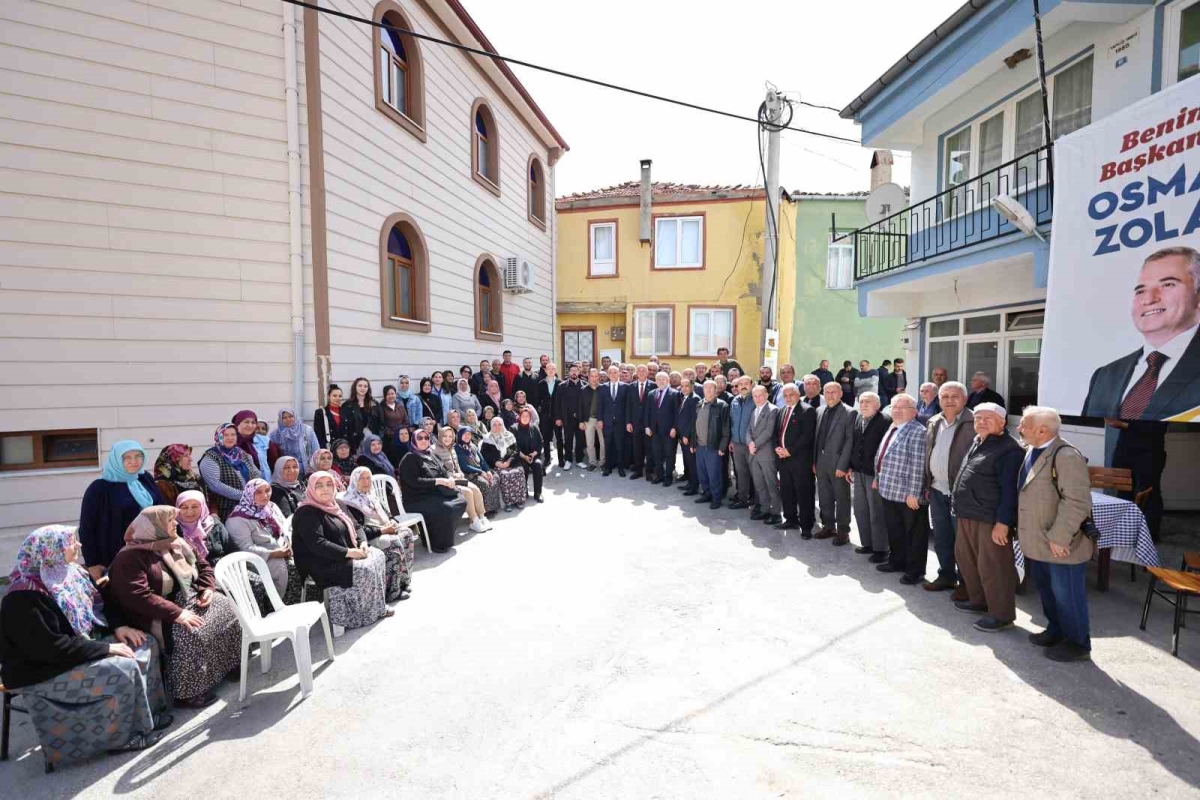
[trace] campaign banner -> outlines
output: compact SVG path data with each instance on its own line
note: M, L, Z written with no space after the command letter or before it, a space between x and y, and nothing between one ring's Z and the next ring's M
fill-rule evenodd
M1065 414L1091 417L1200 422L1200 228L1200 79L1200 75L1175 85L1056 141L1053 153L1054 209L1043 347L1039 381L1039 402Z

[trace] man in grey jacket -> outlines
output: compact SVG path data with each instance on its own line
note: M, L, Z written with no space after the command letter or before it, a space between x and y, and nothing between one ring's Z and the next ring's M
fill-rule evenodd
M747 449L750 455L749 465L756 497L761 510L751 515L751 520L761 520L768 525L776 525L782 521L780 492L777 477L777 460L773 447L773 443L779 410L768 402L768 390L760 384L752 389L754 407L750 414Z
M833 539L832 544L839 546L848 544L851 513L851 488L845 478L849 465L852 447L852 433L851 410L841 402L843 392L839 383L831 381L823 387L825 405L816 412L818 416L814 450L814 472L816 476L821 522L821 528L813 537L817 539Z

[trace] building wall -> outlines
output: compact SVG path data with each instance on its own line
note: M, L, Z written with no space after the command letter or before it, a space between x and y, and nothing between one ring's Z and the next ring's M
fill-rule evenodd
M0 5L0 266L0 410L6 431L96 427L102 459L116 439L136 438L146 447L151 464L161 446L175 442L208 445L215 425L243 406L266 415L289 401L292 353L289 314L286 136L279 4L274 0L234 3L106 0L102 2L8 0ZM82 492L100 470L83 468L39 473L0 473L0 561L8 561L25 532L39 524L76 521Z
M419 45L424 62L427 141L423 143L375 108L372 28L327 15L320 19L324 149L329 257L330 330L332 378L344 387L357 376L367 376L378 389L402 372L419 375L499 356L503 349L512 349L517 358L551 352L554 335L552 288L554 269L552 194L546 198L547 224L545 231L527 219L527 164L534 153L545 167L547 187L554 186L549 154L466 53L428 43ZM379 245L383 220L399 211L414 217L429 249L431 330L426 334L381 327ZM532 259L537 271L537 291L526 295L503 294L504 342L476 341L473 327L475 263L485 253L495 256L502 270L504 256L523 255ZM500 132L500 198L471 178L472 102L478 97L486 98ZM444 38L448 35L422 2L400 2L417 32ZM323 5L369 18L376 4L371 0L337 0Z

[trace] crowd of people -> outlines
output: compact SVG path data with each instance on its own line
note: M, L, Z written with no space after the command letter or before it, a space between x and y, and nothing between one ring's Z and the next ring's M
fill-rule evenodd
M278 410L274 427L247 409L214 430L213 443L196 458L191 445L167 444L146 472L147 451L135 441L118 441L82 499L79 527L40 527L24 540L0 609L0 678L25 695L48 763L152 745L171 722L168 705L203 706L214 701L214 688L240 666L240 627L230 600L216 587L213 566L228 553L257 553L269 568L253 587L264 614L271 610L262 581L270 580L286 604L322 594L336 632L385 619L411 593L416 534L408 514L423 515L429 549L442 553L454 545L461 519L476 533L490 529L490 517L541 501L555 456L560 476L574 468L672 487L712 509L749 510L748 520L837 546L848 545L852 514L861 537L855 552L905 584L951 593L956 609L975 615L979 631L1000 631L1014 623L1016 579L1011 539L1017 527L1050 624L1031 640L1060 662L1086 658L1090 649L1083 572L1093 546L1082 525L1091 510L1086 461L1057 435L1061 420L1051 408L1026 408L1019 431L1024 447L1007 432L1007 411L985 375L976 374L969 389L937 367L912 396L903 359L831 372L827 360L798 380L793 366L761 367L754 378L722 349L717 360L676 370L666 361L573 363L562 378L548 356L516 363L509 350L499 359L417 378L402 375L377 396L367 378L331 387L309 426L292 407ZM936 580L925 580L930 528L939 565Z

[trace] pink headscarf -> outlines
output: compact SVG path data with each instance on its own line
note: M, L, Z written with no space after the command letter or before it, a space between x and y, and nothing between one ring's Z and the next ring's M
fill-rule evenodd
M195 500L200 503L201 510L200 515L196 522L186 523L181 519L177 519L184 538L200 558L207 560L208 550L206 544L206 539L216 522L209 509L203 492L195 490L180 492L176 499L175 508L179 509L184 501Z
M314 507L328 514L339 517L347 526L352 546L357 546L356 530L352 518L337 504L336 500L331 500L329 504L322 503L315 495L314 490L317 481L323 478L332 479L336 493L339 481L334 473L326 471L316 471L308 478L305 495L305 499L301 502L299 507L309 506Z
M487 385L486 395L495 403L497 408L499 408L501 403L501 394L498 381L492 380ZM495 391L493 393L493 387L495 387Z

